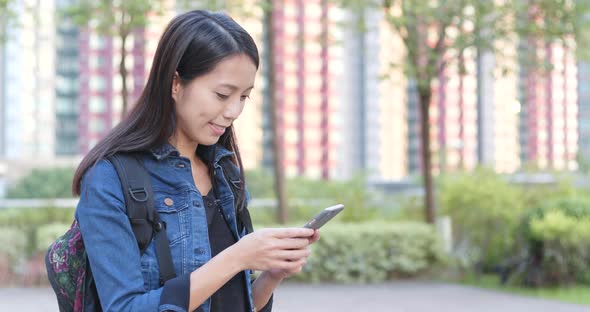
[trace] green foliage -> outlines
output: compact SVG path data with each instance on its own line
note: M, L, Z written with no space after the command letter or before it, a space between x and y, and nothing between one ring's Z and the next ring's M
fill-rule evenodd
M376 282L383 281L397 277L411 277L427 271L435 266L443 264L445 257L435 231L431 226L421 223L395 223L370 222L359 224L331 224L321 230L321 238L316 244L312 245L312 253L302 273L294 277L299 280L318 282L322 281L349 282Z
M71 186L75 169L71 168L67 168L33 169L30 174L26 176L18 182L12 187L7 190L7 198L65 198L72 197Z
M569 196L550 200L529 211L524 220L522 232L524 237L527 254L525 261L526 265L522 273L513 278L516 282L535 286L558 285L578 282L590 284L590 197Z
M221 11L228 12L233 17L251 17L255 15L255 10L259 8L261 9L265 9L269 7L268 1L260 0L253 2L247 2L243 0L176 0L176 7L182 11L200 9L212 11Z
M328 205L332 205L337 203L341 203L345 205L345 210L338 215L340 222L358 222L375 219L378 213L377 205L370 200L375 197L367 187L366 178L359 175L348 181L335 181L313 180L299 177L288 181L287 186L290 202L293 203L294 199L308 200L308 201L320 199L316 204L307 204L291 205L290 213L293 219L298 220L305 220L310 218L321 209Z
M467 249L473 261L488 267L497 264L511 252L515 244L514 232L518 224L519 218L523 210L523 203L520 190L509 184L501 177L490 170L480 168L471 173L461 173L444 177L441 182L440 195L442 213L451 216L453 224L454 240L458 246L468 245Z
M6 29L14 27L19 27L20 25L18 20L18 16L15 11L13 5L16 2L13 0L0 0L0 21L2 21L2 27L0 27L0 46L2 46L5 41L9 39L7 34Z
M398 202L399 208L397 213L394 212L394 219L397 220L416 221L420 221L424 219L423 215L424 207L424 202L421 196L401 196L395 200Z
M16 208L0 210L0 228L10 228L18 230L20 234L26 240L26 246L23 250L25 255L30 255L40 248L44 248L44 246L40 246L37 240L38 236L37 231L45 225L54 223L67 224L72 222L74 215L74 208L69 209L61 208L52 208Z
M100 34L113 37L127 35L133 30L137 28L146 26L148 22L148 13L163 14L164 0L120 0L116 1L110 0L75 0L62 13L63 17L71 18L74 23L81 26L91 26Z
M250 193L252 198L274 198L274 188L272 172L263 168L252 170L245 170L245 177L248 190Z
M14 264L16 261L24 256L27 244L27 238L23 231L19 229L14 227L10 227L2 226L0 229L0 259L8 259L10 264Z
M390 213L391 205L383 206L383 200L376 202L377 194L369 190L366 184L366 180L363 176L359 175L347 181L331 181L312 179L301 177L292 178L287 181L287 190L289 201L289 218L291 222L305 222L323 208L340 202L346 206L345 210L339 214L338 219L343 222L360 222L375 219L383 213ZM246 181L252 198L267 198L274 199L273 177L269 171L261 170L246 171ZM270 207L251 208L253 220L258 223L268 224L275 222L275 211Z
M559 177L556 184L551 184L523 185L519 188L522 190L523 200L527 208L538 207L549 200L560 198L577 196L580 191L575 188L571 180L565 175L561 175L554 174Z
M52 223L67 223L72 221L74 216L74 208L63 208L47 207L45 208L13 208L0 210L0 227L11 226L20 228L29 227L38 227L45 224Z
M61 236L68 231L70 227L70 223L52 223L41 226L37 229L36 234L34 253L39 252L45 252L48 248L57 238Z

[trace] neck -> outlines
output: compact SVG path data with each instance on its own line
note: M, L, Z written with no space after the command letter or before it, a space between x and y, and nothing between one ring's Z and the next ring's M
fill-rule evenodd
M189 141L185 139L181 136L174 135L169 139L169 143L175 147L179 152L181 156L186 157L192 160L196 160L196 150L198 146L198 143Z

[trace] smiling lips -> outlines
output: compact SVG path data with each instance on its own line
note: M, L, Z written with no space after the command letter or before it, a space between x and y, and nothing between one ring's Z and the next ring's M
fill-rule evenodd
M219 136L223 135L226 129L226 127L220 126L216 124L210 123L209 122L209 126L215 135Z

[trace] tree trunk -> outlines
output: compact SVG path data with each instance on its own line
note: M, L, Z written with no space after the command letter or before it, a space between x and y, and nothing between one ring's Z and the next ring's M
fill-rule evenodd
M265 59L267 79L267 91L269 95L269 112L271 127L271 141L273 153L273 171L275 183L275 192L277 200L277 221L282 224L287 223L288 217L287 200L285 182L285 176L283 163L282 134L279 128L279 116L275 99L275 87L276 83L275 66L275 62L273 50L274 42L273 17L273 0L267 0L264 11L264 26L265 30L264 44L266 61Z
M125 13L123 12L122 20L122 24L119 35L121 40L121 49L120 47L121 60L119 66L119 73L121 78L122 84L121 96L122 100L121 120L123 120L127 113L128 101L127 75L126 62L126 41L128 37L129 33L124 27L125 19Z
M434 198L434 189L432 171L432 159L430 135L430 103L432 95L430 88L418 88L419 96L419 102L421 122L421 136L422 148L421 152L422 164L422 171L425 193L424 202L426 222L434 224L436 217L436 208Z

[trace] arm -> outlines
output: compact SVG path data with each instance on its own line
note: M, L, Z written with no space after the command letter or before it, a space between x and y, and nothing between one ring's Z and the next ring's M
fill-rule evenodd
M272 299L273 292L280 284L284 279L300 272L303 266L306 262L307 257L295 261L296 265L291 269L273 269L262 272L260 276L254 280L252 292L253 290L254 304L257 311L271 311L272 305ZM309 244L316 242L319 238L319 231L315 229L313 236L308 238Z
M281 283L283 279L279 277L275 277L265 271L254 281L252 290L253 294L254 304L257 311L260 311L268 305L271 298L273 294L274 289Z
M151 291L145 291L139 249L127 216L120 182L114 168L110 162L104 160L88 170L82 182L81 194L76 213L98 293L103 310L108 311L158 311L161 294L164 288L171 287L184 277L178 277L167 282L167 286Z

